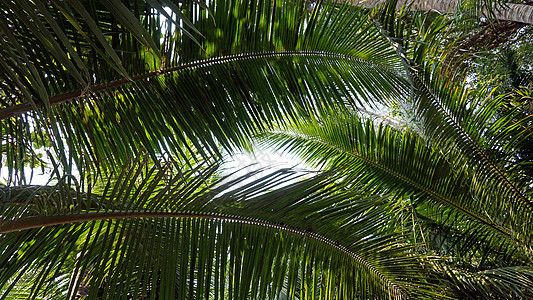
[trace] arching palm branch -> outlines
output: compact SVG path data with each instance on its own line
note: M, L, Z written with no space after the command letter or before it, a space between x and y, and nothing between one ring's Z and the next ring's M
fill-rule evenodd
M83 159L97 161L109 168L119 165L131 155L145 148L156 160L157 153L168 152L177 157L188 157L198 150L203 158L218 152L220 147L247 146L246 138L271 123L316 112L318 102L341 109L346 101L356 106L362 99L383 99L391 96L401 83L398 75L399 60L367 16L354 7L333 5L326 2L309 12L306 1L262 1L258 2L220 1L210 3L209 10L194 2L172 5L166 2L149 1L146 5L135 1L123 4L118 1L86 4L82 1L45 3L38 1L21 5L7 1L3 8L3 89L1 117L9 142L30 148L30 127L52 140L55 151L64 165L81 165ZM8 147L6 157L15 164L13 170L22 171L22 154ZM196 27L188 34L173 28L181 23ZM174 15L168 15L163 7L174 8ZM163 20L161 16L166 14L170 18Z
M253 173L240 177L210 181L216 167L207 165L189 169L174 170L171 165L147 167L146 163L136 162L108 180L100 191L93 189L88 193L68 187L64 182L48 187L25 187L3 188L4 220L1 225L2 270L0 274L4 295L53 298L57 297L120 298L222 298L227 299L276 298L285 293L289 297L328 299L335 298L397 298L432 294L420 274L430 275L418 263L419 256L411 253L412 246L401 242L403 236L380 233L379 229L388 222L384 216L393 208L380 197L367 195L362 189L348 191L332 185L337 177L330 173L300 181L285 187L274 187L302 176L289 170L280 170L253 181ZM28 294L20 293L26 285ZM58 295L48 294L56 288ZM30 279L25 274L35 274Z

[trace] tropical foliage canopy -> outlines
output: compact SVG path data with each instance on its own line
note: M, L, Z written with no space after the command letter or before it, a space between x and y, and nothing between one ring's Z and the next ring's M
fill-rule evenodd
M464 8L475 7L463 20L387 1L372 8L355 6L353 1L267 0L215 0L211 1L137 0L0 0L0 160L4 185L0 186L0 299L352 299L529 299L533 297L533 196L531 87L526 79L512 89L501 89L501 80L473 85L470 72L474 58L458 46L480 21L478 17L497 1L469 1ZM222 157L239 149L252 149L255 143L293 153L320 172L282 169L231 174L221 172ZM52 172L47 185L31 185L31 177L40 169ZM402 116L403 122L380 121L372 117L390 109Z

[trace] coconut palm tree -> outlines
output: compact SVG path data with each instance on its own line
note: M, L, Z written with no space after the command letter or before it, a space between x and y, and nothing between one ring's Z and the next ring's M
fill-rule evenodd
M484 102L465 92L458 80L431 58L440 33L423 35L426 41L410 49L364 9L328 1L182 1L15 1L1 0L0 35L2 162L7 170L6 185L2 187L2 217L0 221L0 290L4 298L98 298L357 299L439 298L448 296L529 297L531 283L530 258L530 181L510 159L520 146L522 129L529 120L517 120L512 113L496 119L499 102ZM232 178L218 172L221 152L250 147L250 138L272 128L303 130L295 137L321 143L321 131L334 138L328 151L306 140L290 148L312 161L322 161L336 168L317 175L281 169L259 179L252 173ZM359 122L352 112L403 99L409 94L422 121L416 131L402 132ZM30 186L31 170L46 162L57 180L46 186ZM283 135L270 141L286 141Z

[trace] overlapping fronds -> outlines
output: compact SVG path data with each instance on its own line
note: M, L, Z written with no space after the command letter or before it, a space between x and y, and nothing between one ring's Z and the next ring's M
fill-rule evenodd
M451 61L449 52L453 52L453 43L445 43L446 47L438 41L455 38L441 18L427 18L420 22L420 18L413 18L421 23L406 30L410 32L420 27L418 36L410 35L416 40L410 49L401 48L406 63L410 65L410 74L415 92L408 105L413 108L412 115L416 121L414 125L419 125L416 129L431 146L447 156L450 163L455 164L454 168L466 168L477 175L476 182L483 184L492 180L491 190L486 193L497 194L509 199L515 199L518 205L528 209L532 209L533 201L529 198L530 190L529 184L531 180L517 165L515 160L516 154L526 143L530 135L529 128L532 116L524 115L518 106L509 111L506 107L505 95L495 96L490 90L470 90L468 74L464 67L457 67L463 61L458 57ZM397 31L389 31L393 38ZM473 187L479 191L483 188Z
M527 256L530 251L530 237L522 222L527 216L510 213L504 199L496 197L490 197L486 192L489 188L477 190L481 183L477 183L464 169L455 170L454 165L441 153L432 149L420 138L415 133L401 132L386 126L377 126L370 121L366 122L360 120L354 115L330 114L323 119L298 126L291 131L275 132L264 135L265 144L297 154L309 163L343 169L347 181L362 182L375 188L393 192L399 195L409 195L416 198L415 208L419 206L426 217L442 219L450 226L459 226L459 232L465 231L480 237L482 243L493 244L493 248L500 245L502 237L509 244L508 251L515 252L515 241L519 244L523 254ZM463 227L464 218L476 225ZM503 204L495 204L498 199ZM427 201L432 204L428 208Z
M302 181L302 175L289 170L278 170L258 179L251 173L237 178L229 177L209 183L209 177L216 169L212 166L200 166L190 170L167 170L140 164L125 169L93 192L84 192L61 183L53 187L31 187L3 188L1 235L1 262L0 285L5 297L15 297L26 286L33 298L45 295L49 287L64 288L61 292L69 297L86 296L90 299L132 297L162 297L167 299L202 298L228 299L273 298L285 294L288 298L315 299L349 298L396 299L419 295L438 297L420 275L431 277L430 270L424 270L411 247L403 242L401 235L379 234L379 227L388 222L382 217L391 209L383 199L355 191L344 191L332 184L336 177L330 172ZM24 280L31 280L31 286L24 285ZM29 273L36 275L30 279L24 276Z
M29 298L274 299L387 299L455 297L532 298L532 178L526 167L532 160L522 155L531 138L532 115L485 91L471 91L459 57L450 59L442 40L456 38L460 30L448 30L455 22L444 16L414 12L409 5L397 15L399 1L392 1L372 12L341 1L269 0L172 1L168 0L75 0L0 1L0 163L7 172L7 186L0 186L0 298ZM257 178L258 171L239 177L220 178L214 162L222 151L250 147L249 138L276 127L280 130L260 136L265 144L296 153L310 164L334 169L312 177L285 168ZM403 107L412 108L413 130L400 130L360 119L352 112L389 103L389 99L406 101ZM54 186L26 186L25 166L35 167L51 163L53 174L61 180ZM474 0L476 13L498 6L499 1ZM149 158L129 161L138 152L147 153ZM425 255L442 256L437 261Z
M456 69L457 60L451 64L440 42L446 35L446 21L440 18L420 17L416 14L403 16L408 24L394 18L395 11L385 10L378 21L386 27L384 33L397 49L408 68L413 85L413 91L405 105L413 108L411 125L414 129L402 132L383 125L361 122L356 115L330 112L291 127L259 136L265 144L297 154L309 163L342 169L347 182L363 183L379 192L393 192L391 200L406 208L400 216L390 216L394 222L410 225L414 240L423 240L428 250L450 257L446 264L450 271L442 283L455 291L450 295L467 295L471 292L480 297L527 298L532 282L528 270L531 260L531 204L531 176L521 167L531 163L519 155L530 138L531 117L519 107L509 108L503 96L495 96L485 91L470 91L464 68ZM397 40L403 34L412 40ZM504 276L514 276L517 281Z

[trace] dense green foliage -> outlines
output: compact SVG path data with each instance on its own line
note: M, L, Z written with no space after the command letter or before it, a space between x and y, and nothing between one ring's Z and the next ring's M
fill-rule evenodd
M475 27L477 19L462 24L451 16L397 8L395 0L371 10L334 1L262 0L173 1L169 0L82 0L22 1L0 0L0 123L2 135L0 157L5 185L0 186L0 299L440 299L529 299L533 297L533 192L530 69L519 64L526 42L499 54L512 63L500 65L508 79L486 80L472 55L460 55L465 48L463 33ZM220 169L222 153L251 148L255 142L296 154L320 172L283 169L264 175L261 170L225 176ZM367 117L392 107L406 117L401 127L379 122ZM41 167L51 171L51 182L42 186L30 185L32 172ZM473 1L489 7L496 1Z

